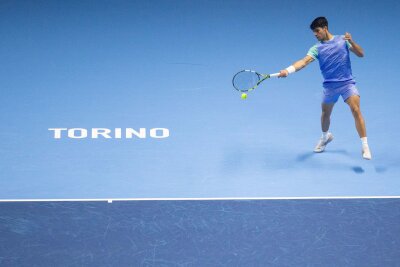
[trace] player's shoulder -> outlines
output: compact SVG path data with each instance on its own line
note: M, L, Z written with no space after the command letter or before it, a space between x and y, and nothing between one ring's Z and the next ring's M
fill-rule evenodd
M312 57L314 59L318 59L318 43L314 45L308 50L307 55Z
M319 42L317 42L313 45L311 46L310 50L318 50L320 46L321 47L323 44L324 43L317 41Z

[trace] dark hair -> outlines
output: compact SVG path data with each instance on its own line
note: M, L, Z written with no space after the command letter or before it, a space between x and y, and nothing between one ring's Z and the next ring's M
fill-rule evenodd
M322 28L326 26L327 28L328 26L328 22L326 18L324 17L318 17L311 23L310 27L312 31L313 30L318 27L321 27Z

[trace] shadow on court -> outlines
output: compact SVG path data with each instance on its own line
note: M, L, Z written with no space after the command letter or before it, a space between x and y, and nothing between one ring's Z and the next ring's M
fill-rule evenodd
M301 162L305 161L314 156L319 154L311 151L309 152L303 153L299 155L298 155L296 160L299 162ZM328 154L333 153L331 154L336 154L349 155L349 153L345 150L328 150L330 151L325 151L322 153Z
M308 152L306 153L301 154L297 157L297 161L299 162L303 162L317 154L313 152ZM326 151L322 152L325 153L330 154L328 153L334 154L349 155L349 153L345 150L328 150L330 151ZM349 168L355 173L360 174L366 173L365 172L365 170L360 166L353 166Z
M315 156L318 156L318 154L313 152L308 152L300 154L299 154L296 159L297 162L304 162L311 159ZM336 154L343 155L351 157L348 151L346 150L328 150L323 152L323 153L328 154ZM365 169L362 166L356 165L350 167L350 170L357 174L361 174L365 173ZM375 166L374 169L376 173L384 173L389 169L387 168L389 167L380 165L381 166Z
M351 168L355 173L361 174L365 172L363 168L359 166L355 166Z
M384 166L377 166L376 165L375 170L377 173L382 173L386 172L388 168Z
M276 149L266 148L235 149L231 149L225 153L222 163L222 170L225 172L236 172L248 168L248 166L253 164L253 167L257 167L257 159L262 159L264 170L269 170L288 169L300 167L315 169L313 168L330 168L350 170L352 172L356 174L366 174L366 166L362 165L372 162L359 159L345 149L327 150L322 153L316 153L312 151L303 152L292 158L285 153L277 153ZM388 165L374 165L373 170L377 173L384 173L388 171Z

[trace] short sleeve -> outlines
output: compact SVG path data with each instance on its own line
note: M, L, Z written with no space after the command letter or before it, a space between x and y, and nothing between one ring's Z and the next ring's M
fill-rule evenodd
M318 57L318 52L317 45L314 45L314 46L310 48L307 54L308 55L315 59L315 61Z
M349 49L352 47L352 46L348 40L346 40L346 44Z

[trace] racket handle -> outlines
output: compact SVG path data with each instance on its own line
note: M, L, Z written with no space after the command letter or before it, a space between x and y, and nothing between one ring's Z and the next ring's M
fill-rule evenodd
M274 73L269 75L271 76L269 77L277 77L281 74L279 73Z

